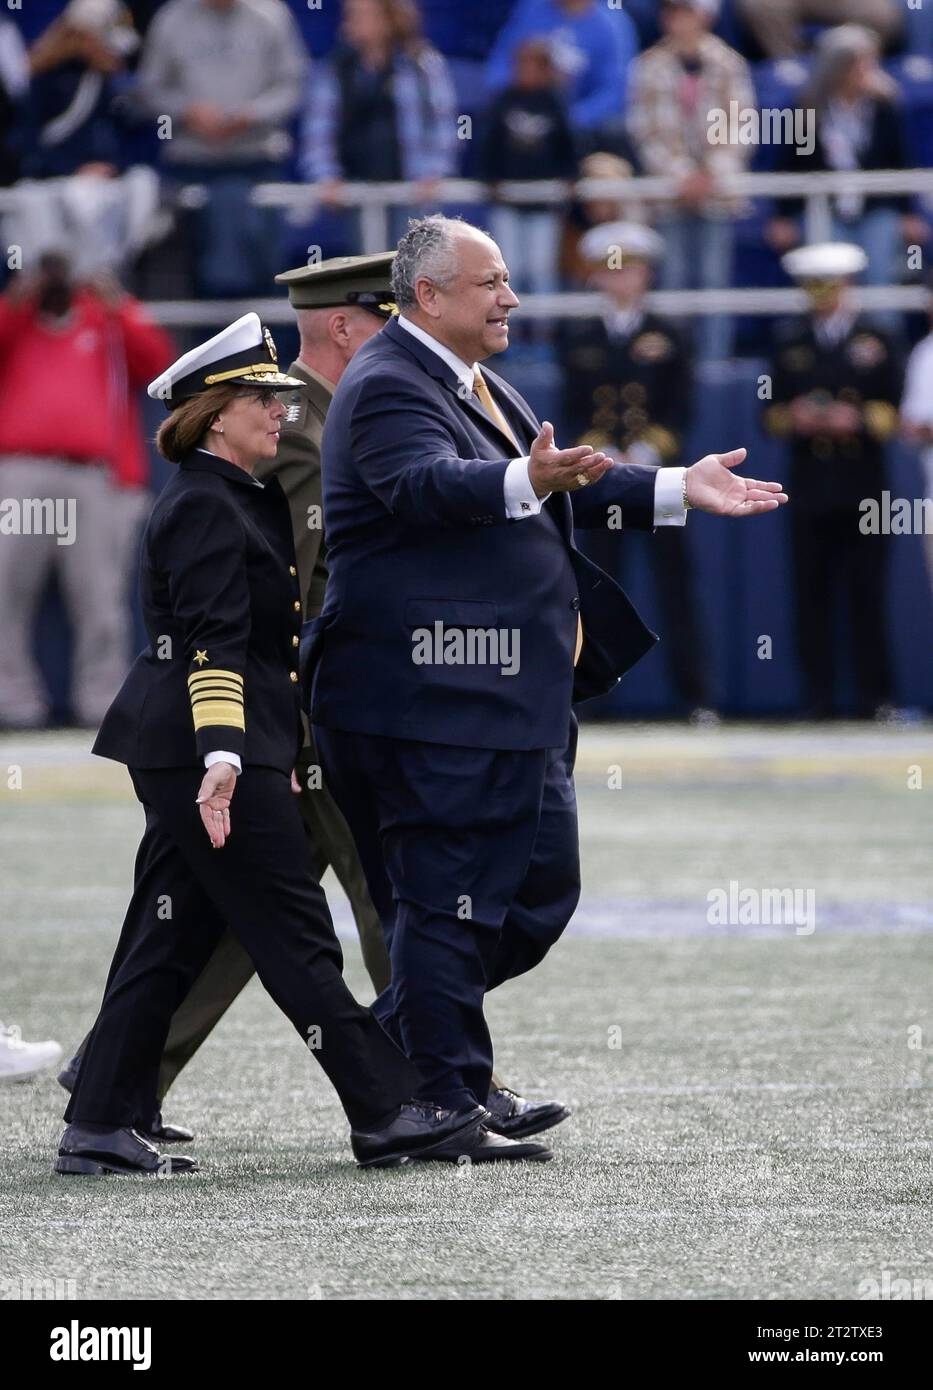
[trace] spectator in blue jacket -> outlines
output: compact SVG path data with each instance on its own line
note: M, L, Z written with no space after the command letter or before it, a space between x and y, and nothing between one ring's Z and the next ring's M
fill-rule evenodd
M625 103L628 66L639 50L638 34L632 19L621 9L610 9L594 0L519 0L498 37L488 61L486 76L488 90L493 94L508 86L512 79L515 51L528 38L545 37L550 41L555 63L563 74L572 125L587 149L599 148L604 135L618 130Z

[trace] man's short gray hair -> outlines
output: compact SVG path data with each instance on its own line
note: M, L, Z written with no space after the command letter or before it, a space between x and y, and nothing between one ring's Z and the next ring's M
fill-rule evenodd
M427 278L444 289L456 278L458 270L455 243L457 230L471 226L461 218L449 218L441 214L433 214L419 219L410 219L408 229L399 242L392 270L392 288L395 301L402 312L417 305L416 286L417 279Z

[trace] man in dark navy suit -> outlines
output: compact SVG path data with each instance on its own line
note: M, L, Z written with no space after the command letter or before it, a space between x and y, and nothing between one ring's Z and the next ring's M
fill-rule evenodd
M485 991L537 965L571 918L580 889L573 767L576 728L570 705L610 689L655 641L619 587L575 549L573 527L606 525L612 508L630 528L683 523L688 506L736 517L773 509L786 499L777 484L746 481L731 472L745 452L708 456L688 469L616 464L588 445L560 451L549 422L540 425L520 395L478 363L508 347L508 316L518 303L496 243L469 224L436 216L414 223L399 244L392 280L400 315L360 349L337 387L323 436L324 513L330 575L323 611L310 628L306 657L316 738L326 777L352 831L388 938L393 981L373 1007L419 1068L432 1095L452 1107L488 1101L493 1054L482 1008ZM482 1128L450 1150L479 1161L513 1157L511 1141Z

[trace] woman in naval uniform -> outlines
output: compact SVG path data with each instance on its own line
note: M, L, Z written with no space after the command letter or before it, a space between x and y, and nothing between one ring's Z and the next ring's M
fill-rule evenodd
M423 1156L481 1123L484 1110L442 1111L420 1095L420 1076L367 1009L357 1003L341 978L342 956L323 893L310 870L300 816L294 801L294 764L302 739L297 671L301 610L288 503L277 479L261 484L252 476L256 463L275 456L284 409L275 392L301 384L279 371L270 333L252 312L181 358L148 388L150 397L165 399L170 412L156 439L163 456L180 466L154 506L143 540L141 598L149 645L135 663L103 722L93 751L126 764L146 817L132 896L102 1002L69 1105L55 1171L64 1174L191 1172L198 1167L190 1157L165 1158L140 1133L155 1110L157 1072L171 1016L210 956L226 924L239 935L266 987L335 1086L350 1123L352 1149L361 1164L392 1164Z

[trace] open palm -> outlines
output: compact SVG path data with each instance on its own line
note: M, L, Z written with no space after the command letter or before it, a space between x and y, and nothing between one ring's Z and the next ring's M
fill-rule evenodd
M715 515L743 517L774 510L789 500L778 483L745 478L731 471L744 461L748 452L742 448L723 454L709 454L687 469L686 480L688 501L692 507Z

